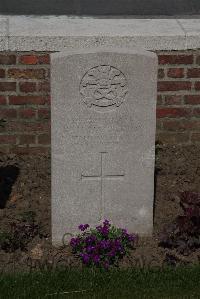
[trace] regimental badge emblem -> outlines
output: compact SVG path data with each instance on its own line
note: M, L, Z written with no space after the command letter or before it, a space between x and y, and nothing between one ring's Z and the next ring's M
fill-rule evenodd
M107 107L114 106L119 107L124 101L128 91L127 82L125 75L118 69L112 66L108 65L100 65L89 69L83 77L80 83L80 92L82 100L89 108L93 106L98 107Z

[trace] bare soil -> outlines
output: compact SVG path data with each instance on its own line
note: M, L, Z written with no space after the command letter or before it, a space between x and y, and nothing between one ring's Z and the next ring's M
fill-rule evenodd
M34 212L36 216L35 221L40 226L40 234L37 234L28 244L26 251L17 250L13 253L6 252L0 249L0 271L6 272L15 271L23 271L46 268L50 270L62 265L67 266L81 266L79 262L72 256L69 246L64 248L57 249L51 246L51 156L32 156L0 155L0 231L9 231L10 223L19 221L21 215L28 211ZM158 246L159 242L159 236L165 226L171 223L182 212L179 205L179 194L183 191L193 191L200 192L200 146L185 146L187 147L161 145L156 156L155 191L154 218L154 232L152 238L140 238L136 249L129 258L125 258L121 263L121 267L137 266L141 267L156 266L163 266L166 261L166 256L172 254L176 263L199 263L200 253L196 252L187 257L178 255L175 251L169 251Z

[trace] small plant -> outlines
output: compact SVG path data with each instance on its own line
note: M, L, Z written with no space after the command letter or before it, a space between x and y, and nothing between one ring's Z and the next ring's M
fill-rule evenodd
M177 217L174 223L166 228L162 236L160 241L160 245L166 248L176 249L178 253L182 254L187 255L199 248L200 248L200 194L195 192L187 191L181 193L180 198L180 205L183 210L183 214Z
M112 265L117 266L120 259L129 254L129 250L134 249L135 242L138 240L138 236L134 234L129 234L126 229L118 228L110 224L109 220L105 220L102 225L97 226L95 229L89 228L89 224L81 224L78 229L82 231L82 233L71 239L70 244L72 248L72 252L79 258L80 258L83 263L88 266L94 266L102 268L107 269Z
M10 229L8 232L2 231L0 233L0 249L1 249L7 252L13 252L19 249L22 250L26 250L26 247L29 242L38 234L39 229L38 225L33 222L31 223L26 223L24 222L20 223L16 223L14 222L10 224Z

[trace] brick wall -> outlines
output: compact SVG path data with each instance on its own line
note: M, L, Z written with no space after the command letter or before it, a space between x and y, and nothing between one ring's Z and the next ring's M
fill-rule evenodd
M162 52L158 52L159 63L158 78L157 117L157 139L166 143L174 143L187 144L200 143L200 50L194 51L182 51Z
M34 154L39 153L47 153L50 149L50 60L48 53L6 53L0 52L0 119L2 118L6 120L5 126L0 128L0 152L6 152L19 153L23 154L30 153Z
M6 120L4 127L0 125L0 152L6 152L26 154L46 153L50 151L50 59L48 53L34 52L19 53L1 52L0 55L0 117ZM192 51L173 51L169 52L163 51L157 53L159 58L158 81L157 116L157 139L165 143L172 143L185 144L200 143L200 50Z

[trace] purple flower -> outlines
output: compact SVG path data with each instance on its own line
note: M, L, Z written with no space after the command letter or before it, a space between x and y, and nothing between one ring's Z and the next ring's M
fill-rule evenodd
M93 260L95 264L98 264L100 260L100 256L99 255L95 255L94 257L93 255Z
M115 239L114 242L114 244L116 247L121 245L121 241L119 239Z
M82 231L85 231L88 227L89 229L89 224L80 224L78 228Z
M72 252L79 255L81 259L83 264L88 265L94 265L103 267L104 269L108 269L110 265L118 263L118 259L123 257L132 247L131 245L138 237L137 235L128 233L127 229L116 228L110 224L109 220L105 219L101 225L95 227L97 229L85 231L89 228L89 224L80 224L79 227L82 233L75 237L71 239L70 243L72 247Z
M104 226L110 226L110 223L106 218L103 223Z
M89 263L90 259L90 256L87 254L85 254L81 253L80 256L82 259L84 264L85 264Z
M120 254L124 255L125 253L124 248L123 247L119 248L119 250Z
M101 225L96 227L97 231L101 233L102 229L102 226Z
M109 257L113 257L117 254L116 253L115 249L112 249L108 254Z
M128 240L131 241L137 240L137 235L133 234L129 234L131 235L128 235Z
M97 237L95 235L91 235L90 237L90 241L92 244L97 241Z
M92 244L96 241L96 236L90 235L91 236L87 236L85 239L86 244L89 244L87 245Z
M106 226L101 227L103 226L97 226L96 228L98 232L105 236L109 233L109 228Z
M128 234L127 229L122 229L122 231L123 235L127 235Z
M80 238L72 238L70 242L70 245L73 247L75 247L80 244Z
M105 249L109 248L110 246L110 240L103 240L99 242L99 244L100 248Z
M90 253L95 250L95 246L88 246L87 248L86 246L86 250L89 254Z
M107 236L109 232L109 228L107 226L103 226L103 227L98 228L98 230L103 236Z

